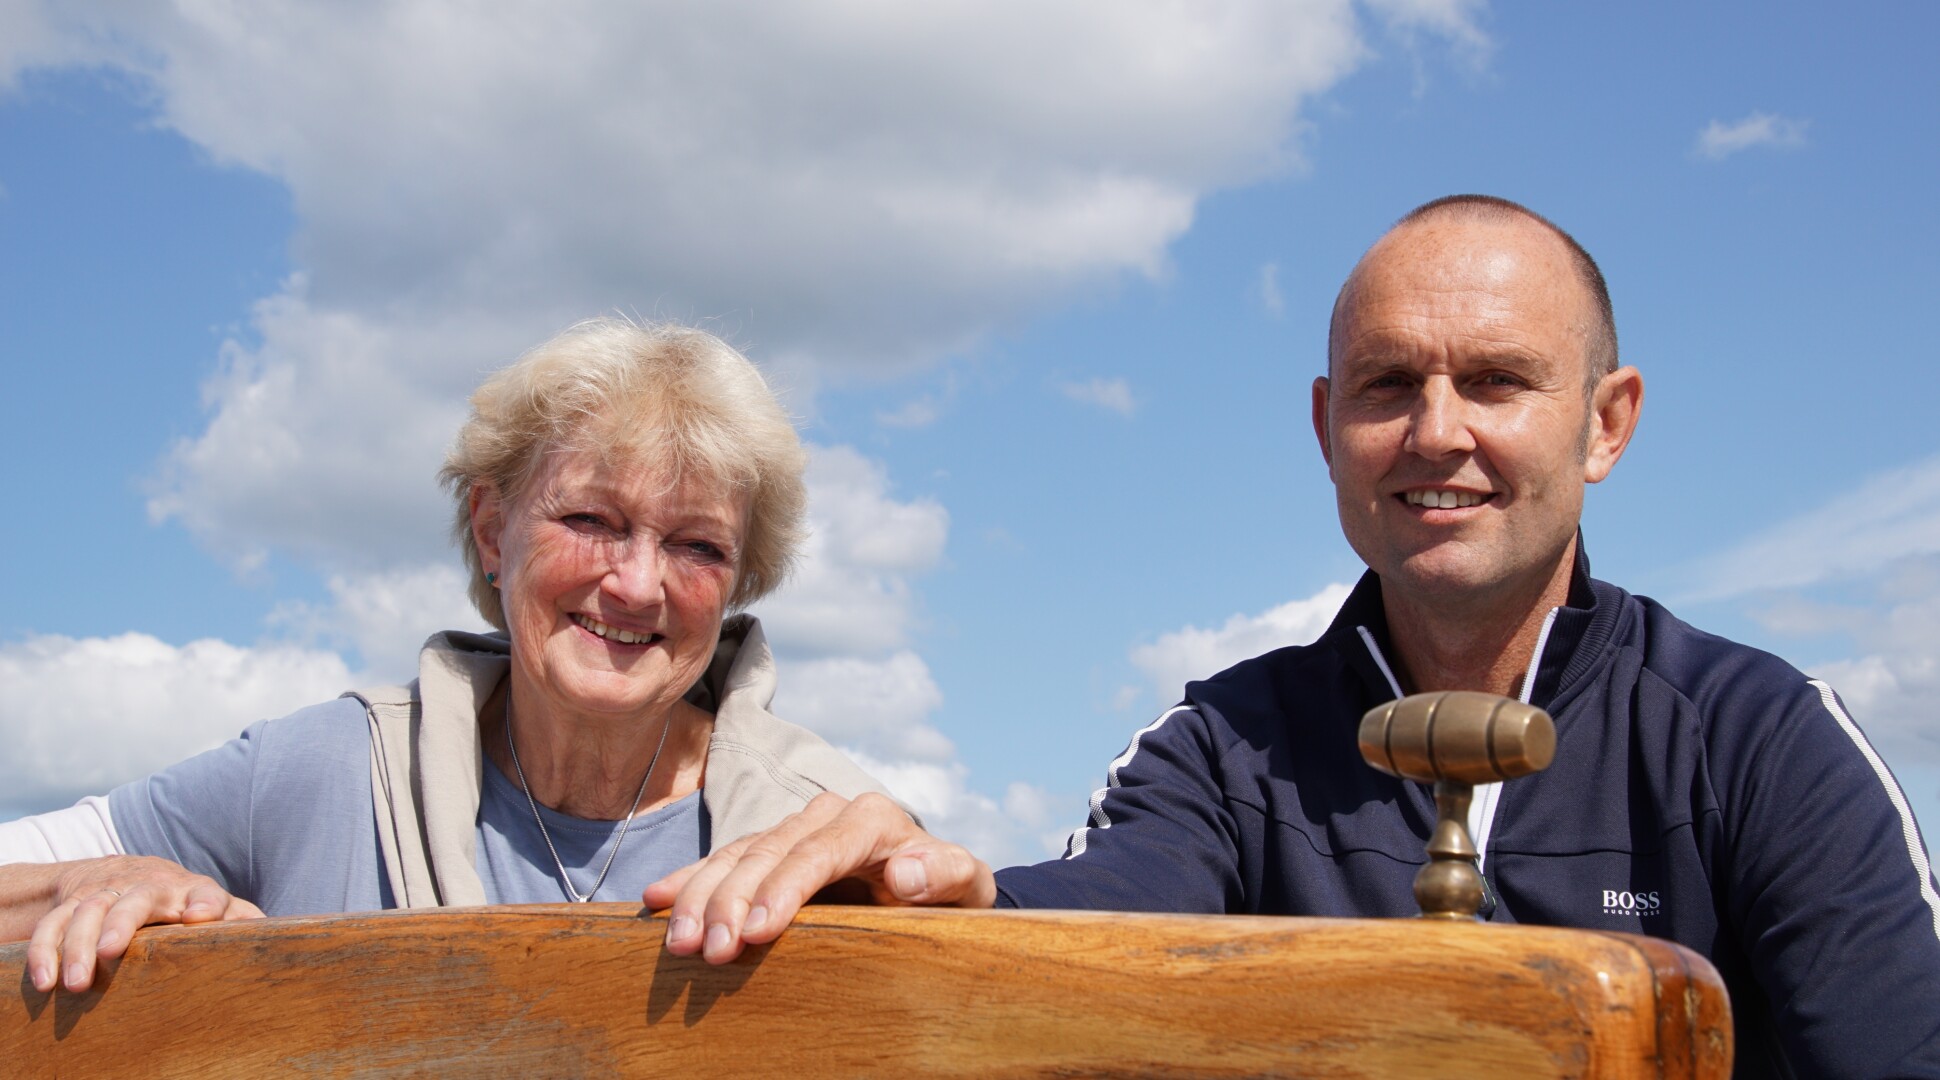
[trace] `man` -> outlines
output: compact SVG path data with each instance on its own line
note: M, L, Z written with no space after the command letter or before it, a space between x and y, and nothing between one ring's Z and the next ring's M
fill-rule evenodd
M1462 195L1414 211L1366 253L1341 290L1330 333L1328 373L1313 384L1313 421L1347 539L1370 568L1326 635L1311 645L1275 651L1186 688L1185 700L1133 737L1060 861L992 873L966 851L926 836L885 800L830 801L647 890L649 904L673 904L667 947L718 962L778 935L802 902L829 881L860 877L879 902L1355 916L1412 914L1411 887L1435 813L1427 788L1379 774L1361 763L1354 736L1364 710L1408 692L1470 688L1518 696L1550 711L1558 726L1556 761L1546 773L1479 791L1471 815L1490 919L1638 932L1679 942L1711 958L1732 994L1740 1075L1940 1075L1940 899L1904 795L1831 691L1770 656L1693 630L1653 603L1591 578L1578 528L1585 485L1603 480L1621 456L1639 420L1642 376L1619 364L1606 287L1589 254L1547 220L1505 200Z

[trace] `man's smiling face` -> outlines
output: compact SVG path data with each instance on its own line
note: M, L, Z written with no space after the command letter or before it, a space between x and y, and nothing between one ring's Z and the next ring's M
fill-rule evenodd
M1481 598L1484 590L1540 588L1554 576L1579 524L1585 483L1601 480L1615 459L1599 449L1586 455L1591 416L1586 396L1588 330L1596 314L1563 242L1536 221L1447 215L1406 224L1382 239L1364 258L1343 293L1330 344L1330 375L1314 384L1314 421L1336 490L1341 525L1349 543L1390 589L1421 598Z

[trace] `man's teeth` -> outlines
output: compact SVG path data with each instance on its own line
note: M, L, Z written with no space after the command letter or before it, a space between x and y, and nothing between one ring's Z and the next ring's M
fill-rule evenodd
M1413 490L1405 493L1406 500L1409 504L1422 506L1426 508L1447 508L1468 507L1478 505L1486 499L1488 495L1464 491Z
M658 635L647 633L638 633L613 627L583 615L574 615L573 619L579 625L600 637L624 644L640 644L649 643L656 639Z

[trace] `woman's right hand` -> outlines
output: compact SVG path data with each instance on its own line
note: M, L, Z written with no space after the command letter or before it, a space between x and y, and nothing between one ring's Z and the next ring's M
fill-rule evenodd
M991 869L966 849L930 836L887 796L867 793L851 801L824 791L799 812L766 831L742 837L702 860L647 886L642 900L650 909L669 908L666 947L675 956L701 955L709 964L724 964L739 956L744 946L774 941L814 893L841 880L861 881L872 903L887 905L945 905L972 908L990 908L998 895Z
M166 859L144 856L111 856L61 864L53 895L54 905L34 926L26 956L29 975L37 991L52 992L58 980L68 991L81 991L91 986L98 962L120 958L136 930L147 925L167 923L189 924L264 917L254 904L233 896L210 877L193 873Z

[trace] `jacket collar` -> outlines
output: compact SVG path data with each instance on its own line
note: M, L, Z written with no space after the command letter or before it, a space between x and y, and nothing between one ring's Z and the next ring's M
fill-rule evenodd
M1547 709L1600 663L1616 629L1623 593L1619 588L1593 579L1583 539L1579 530L1566 604L1555 609L1539 648L1533 685L1527 688L1528 702ZM1371 570L1364 573L1322 639L1330 642L1362 682L1371 704L1392 699L1398 691L1391 677L1393 647L1385 619L1380 578Z

